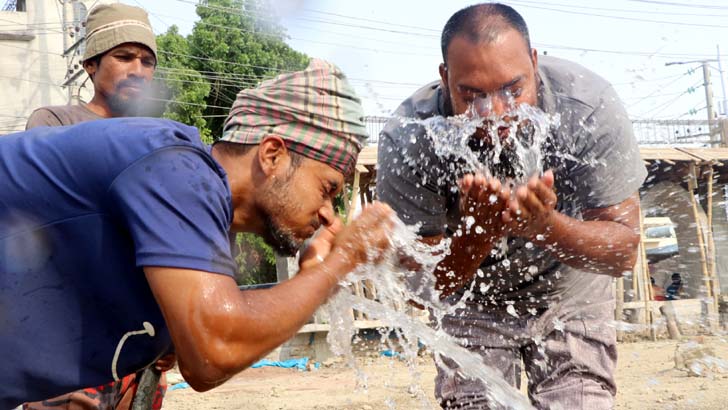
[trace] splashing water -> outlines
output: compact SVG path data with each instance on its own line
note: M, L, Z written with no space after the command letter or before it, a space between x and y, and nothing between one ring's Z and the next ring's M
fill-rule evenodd
M461 346L458 341L440 328L443 317L456 311L472 293L472 289L466 290L461 302L453 305L442 303L435 288L434 268L449 251L450 241L444 240L433 246L423 244L417 234L417 226L407 226L395 217L395 225L391 235L392 249L384 255L349 274L334 297L322 308L322 313L330 318L331 330L327 338L334 354L345 356L350 366L355 369L360 384L366 389L367 381L366 373L357 367L352 352L352 339L356 332L351 309L356 309L393 330L398 338L402 352L401 357L406 361L414 380L418 374L416 361L420 342L433 352L437 364L446 369L443 358L448 358L457 364L460 376L481 381L486 385L488 400L515 409L532 409L527 398L510 385L500 376L500 372L483 364L480 356ZM510 177L521 183L531 176L543 172L543 157L542 148L551 128L558 125L559 119L528 105L519 105L504 115L510 120L504 120L491 115L484 117L472 113L451 117L434 117L424 120L400 119L405 125L415 123L423 127L431 141L436 155L440 158L454 159L468 171L503 177L494 169L507 169ZM432 317L432 327L407 315L404 309L406 301L412 301L428 309ZM377 290L377 302L351 293L352 285L360 281L367 281ZM492 145L483 150L473 149L473 137L480 128L493 137ZM400 263L403 257L419 264L418 273L410 271ZM416 389L425 408L428 400ZM509 313L514 314L513 306L509 305Z
M460 376L480 380L488 386L488 398L494 402L507 404L512 409L531 409L528 399L500 377L500 372L482 364L480 357L459 345L456 340L440 329L431 327L407 315L403 308L403 302L413 301L428 308L435 317L441 318L460 306L441 303L435 291L433 270L449 248L449 239L432 246L423 244L416 233L418 226L407 226L395 217L395 226L392 233L392 248L376 261L362 266L347 276L346 281L342 282L339 290L322 309L322 313L329 318L331 326L327 339L334 354L343 355L355 370L361 385L367 386L366 373L357 367L352 352L352 339L356 332L353 317L350 313L352 308L365 313L371 318L381 321L385 327L392 329L398 337L402 351L401 356L406 362L414 379L419 374L417 370L417 358L420 342L428 347L435 355L437 361L441 362L440 356L446 357L458 364ZM377 302L353 294L350 290L352 283L367 280L377 289ZM423 275L416 274L403 267L400 262L402 256L416 261L427 274ZM419 389L415 389L425 407L428 401Z
M465 114L450 117L436 116L422 120L406 118L399 119L403 125L418 124L424 128L437 157L444 159L448 158L458 160L468 172L477 172L490 176L514 178L518 182L524 182L528 177L543 172L543 147L548 137L550 129L559 127L560 116L548 114L537 108L526 104L521 104L500 116L490 114L484 117L478 114L478 110L471 109ZM479 141L475 136L479 130L484 131L490 142Z

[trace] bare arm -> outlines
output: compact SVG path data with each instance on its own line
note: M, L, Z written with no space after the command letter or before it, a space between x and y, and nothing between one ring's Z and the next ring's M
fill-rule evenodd
M206 391L222 383L254 362L291 337L312 315L318 306L325 302L341 278L365 260L368 249L385 248L387 241L386 234L391 210L387 207L379 206L364 212L360 218L337 235L330 252L321 262L302 265L302 270L293 278L270 289L241 292L231 277L212 273L183 269L160 267L145 267L145 274L164 316L174 344L180 368L185 379L195 390Z
M528 239L541 246L545 246L561 261L576 268L600 274L620 276L626 271L631 271L636 261L639 239L639 201L637 193L621 203L609 207L583 210L583 221L572 218L555 210L556 196L552 189L553 183L553 174L548 172L541 178L532 178L527 185L519 187L504 216L512 233Z
M502 221L501 215L507 205L509 197L508 191L503 189L499 181L479 174L465 176L460 183L460 212L463 222L458 233L451 238L450 253L439 263L434 272L436 279L436 287L442 297L448 296L458 289L471 281L481 263L490 253L495 243L503 236L505 225ZM442 239L443 235L423 238L424 243L435 244ZM471 223L467 222L467 218L471 218Z
M636 263L637 253L637 247L639 243L639 211L637 194L619 204L605 208L584 210L583 215L584 221L574 219L559 213L555 213L552 227L545 236L543 241L560 260L570 266L595 273L621 277L625 271L631 271Z

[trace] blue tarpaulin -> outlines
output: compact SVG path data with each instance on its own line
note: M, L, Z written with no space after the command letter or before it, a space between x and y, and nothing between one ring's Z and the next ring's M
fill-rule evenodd
M251 366L253 368L258 368L266 366L278 367L285 368L295 368L301 371L306 371L309 360L308 356L301 358L294 358L283 361L273 361L265 359L259 361ZM315 363L315 368L318 368L319 363Z
M180 389L185 389L190 387L188 383L186 382L182 382L173 385L168 388L168 391L172 391Z

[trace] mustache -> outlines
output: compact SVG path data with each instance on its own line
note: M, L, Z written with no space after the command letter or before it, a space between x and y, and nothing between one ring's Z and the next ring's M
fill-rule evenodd
M145 80L141 79L126 79L117 84L116 88L119 89L127 87L144 88L147 83Z

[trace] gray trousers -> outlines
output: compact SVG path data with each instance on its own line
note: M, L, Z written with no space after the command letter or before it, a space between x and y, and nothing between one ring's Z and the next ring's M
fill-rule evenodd
M442 325L448 333L460 339L463 345L480 356L484 364L501 372L506 381L520 389L522 362L528 379L528 395L533 405L538 409L563 410L607 410L613 408L616 389L614 378L617 357L615 329L607 324L613 319L614 301L574 306L560 304L536 315L519 313L518 319L503 311L482 311L482 305L470 304L464 309L444 318ZM444 409L508 409L507 403L490 403L484 383L464 378L452 370L458 367L446 357L442 363L450 369L437 368L435 395Z

